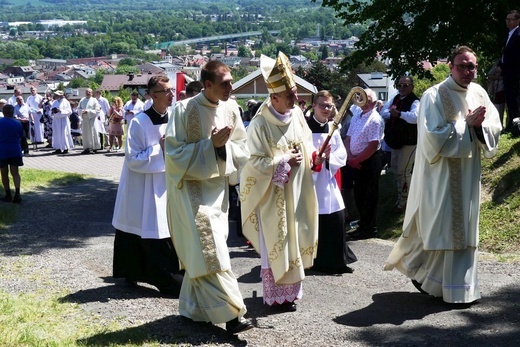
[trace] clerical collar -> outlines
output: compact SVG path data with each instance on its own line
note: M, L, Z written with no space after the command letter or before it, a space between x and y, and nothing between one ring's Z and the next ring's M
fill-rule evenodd
M455 84L461 88L466 89L467 91L469 84L468 86L464 86L460 84L456 81L454 81L456 80L452 78L454 77L450 74L450 76L453 81L454 82L455 82Z
M221 100L217 100L216 102L209 100L205 94L203 93L202 93L206 100L210 103L216 106L218 106L220 101Z
M152 124L157 125L168 123L169 116L168 115L168 109L165 114L162 114L158 113L156 109L153 106L149 108L143 112L148 115L148 116L152 122Z
M162 117L166 116L168 113L168 109L165 109L167 110L163 113L161 113L155 109L154 105L152 105L153 110L159 115Z
M327 121L323 123L316 119L315 115L313 113L312 117L318 124L321 127L323 127L328 124L328 121Z

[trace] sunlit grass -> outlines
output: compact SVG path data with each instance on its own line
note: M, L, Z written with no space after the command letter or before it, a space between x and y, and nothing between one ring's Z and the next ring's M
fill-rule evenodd
M21 168L20 171L22 183L22 190L26 190L25 191L37 188L46 188L52 186L65 186L74 183L84 181L86 180L87 176L82 174L72 173L55 172L51 171L45 171L33 169L27 169Z
M32 190L53 187L60 187L79 182L85 181L88 177L86 175L71 173L55 172L32 169L26 169L22 167L20 169L21 181L21 190L22 198L25 193ZM15 221L20 210L18 205L10 203L0 202L0 234L5 230L8 225ZM12 192L14 192L14 185L12 181L12 177L9 174L10 180L10 187ZM4 197L4 192L2 188L0 196Z
M77 303L60 302L59 298L67 294L48 279L48 274L40 271L32 271L31 266L32 262L29 256L20 256L13 260L3 262L0 266L0 281L8 281L23 286L24 282L36 283L34 292L21 292L14 294L0 291L0 346L76 346L77 339L105 332L116 327L112 324L101 324L102 320L81 310Z

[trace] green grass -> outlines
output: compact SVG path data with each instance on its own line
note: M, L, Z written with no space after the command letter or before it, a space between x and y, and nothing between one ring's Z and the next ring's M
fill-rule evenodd
M64 186L85 180L86 176L81 174L69 173L51 172L32 169L28 169L20 168L21 182L21 189L22 199L24 193L31 190L45 188L51 186ZM0 234L4 233L7 226L16 220L20 210L16 204L0 203ZM14 192L14 185L10 176L10 187L12 192ZM3 196L4 192L2 188L0 195Z
M116 346L120 345L129 346L137 346L142 344L114 343L102 336L117 331L121 336L119 341L148 341L145 335L139 331L120 332L120 327L117 319L108 321L102 317L87 313L75 303L63 302L62 298L71 293L66 293L54 283L49 281L48 274L30 270L30 256L20 256L10 262L6 261L0 263L0 282L15 278L17 282L32 282L38 283L39 290L35 292L13 294L0 290L0 346L24 346L41 347L64 346ZM49 187L64 186L87 180L88 176L77 174L42 171L22 168L20 172L22 179L22 198L24 192ZM17 219L17 215L23 212L23 205L0 203L0 235L9 233L8 226ZM147 346L158 346L156 342L150 341ZM89 341L95 335L95 341Z
M61 298L69 294L60 289L56 284L49 281L47 272L32 271L30 257L22 256L7 264L3 263L0 267L0 281L16 278L17 283L30 282L38 283L39 290L35 292L12 294L0 290L0 346L27 346L40 347L63 346L84 346L91 336L98 336L97 343L87 344L100 346L117 345L103 340L103 335L119 331L120 327L117 320L108 321L101 317L88 313L81 309L77 303L64 302ZM121 339L125 340L126 333L122 334Z

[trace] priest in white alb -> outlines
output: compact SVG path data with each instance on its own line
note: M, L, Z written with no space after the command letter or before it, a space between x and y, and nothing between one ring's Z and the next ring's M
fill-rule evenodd
M201 72L201 80L204 86L203 91L196 96L176 103L173 117L168 124L166 135L166 164L168 199L168 216L171 235L185 274L179 299L179 311L182 316L198 322L226 323L226 330L231 333L237 333L250 329L254 326L243 317L247 311L236 278L231 269L231 261L226 241L229 233L228 223L229 185L237 182L237 172L245 163L249 155L246 145L246 134L237 102L230 98L232 90L232 77L228 66L213 59L205 65Z
M454 51L449 63L451 75L445 81L428 89L421 98L418 116L418 143L403 227L403 233L395 245L384 266L385 270L397 269L410 278L417 289L426 294L441 298L447 303L469 304L481 298L477 273L479 233L479 216L481 193L481 152L488 159L496 154L499 136L502 128L497 110L482 87L473 81L477 70L477 58L475 52L466 46L459 46Z

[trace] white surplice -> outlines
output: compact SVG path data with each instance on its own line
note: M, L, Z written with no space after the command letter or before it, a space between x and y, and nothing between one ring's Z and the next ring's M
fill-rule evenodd
M165 164L163 152L160 146L160 139L166 129L166 124L154 125L147 114L139 113L129 124L129 130L125 145L125 158L117 194L112 223L116 229L137 235L144 239L162 239L170 237L166 214L166 189Z

